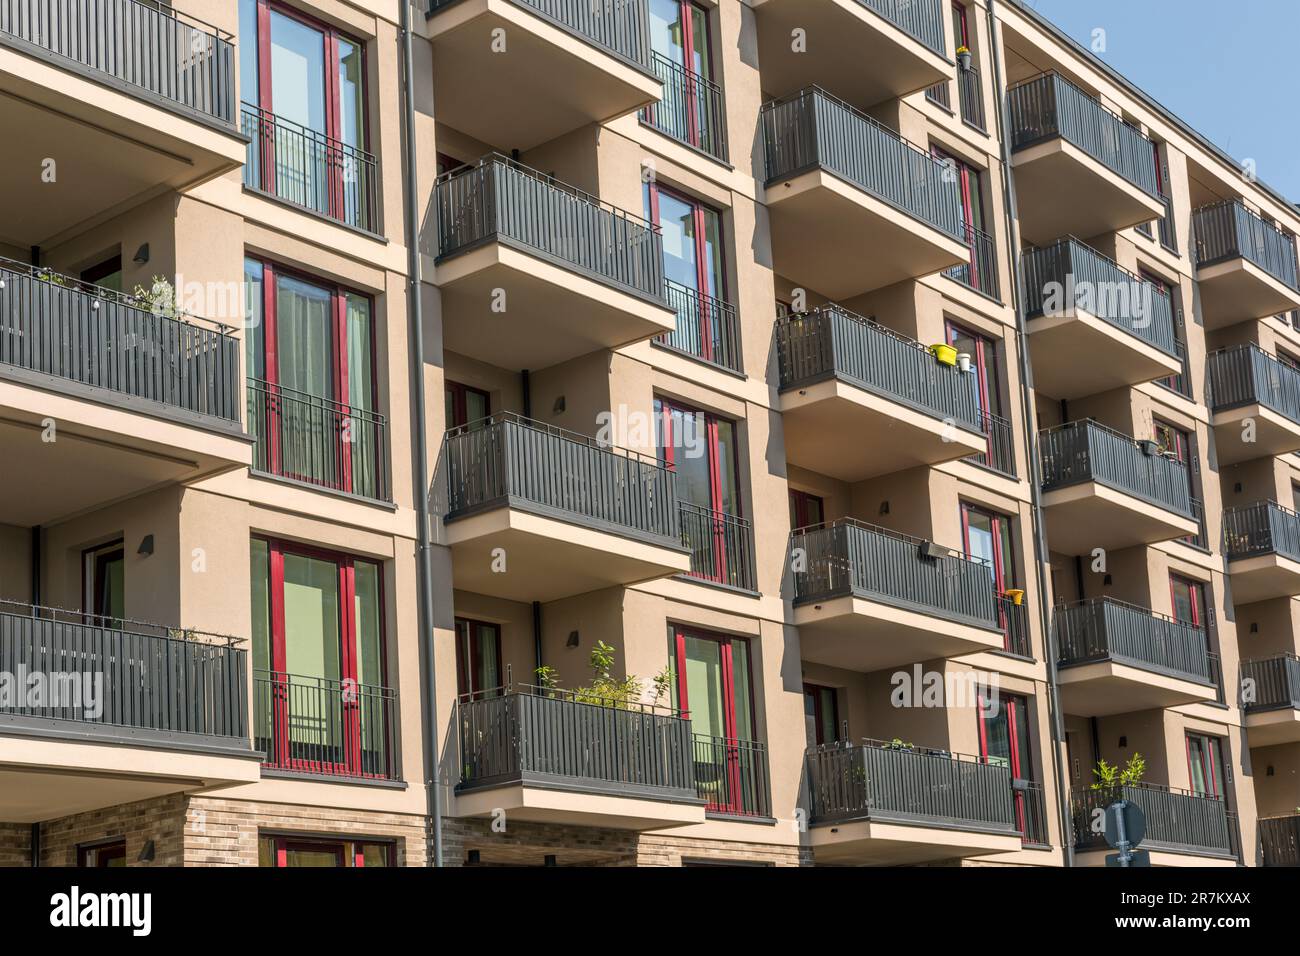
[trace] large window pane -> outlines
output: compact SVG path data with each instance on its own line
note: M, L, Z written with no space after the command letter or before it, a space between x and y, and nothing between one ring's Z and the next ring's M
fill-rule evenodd
M257 32L257 0L239 0L239 40L238 45L240 73L239 78L239 94L242 101L255 106L259 104L259 89L258 58L259 42Z
M270 13L271 79L274 111L277 115L319 133L327 133L325 105L325 65L324 38L321 32L273 9Z
M329 290L315 286L293 277L279 276L276 287L276 316L279 383L283 386L313 396L328 397L333 394L333 357L334 353L331 316L331 295Z
M249 378L265 379L265 358L264 331L265 327L264 304L263 265L256 260L245 259L244 267L245 285L245 325L244 334L246 374Z

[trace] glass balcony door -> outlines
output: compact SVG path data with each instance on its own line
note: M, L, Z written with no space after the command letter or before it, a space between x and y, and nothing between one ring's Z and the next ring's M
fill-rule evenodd
M1025 833L1027 814L1024 789L1015 785L1017 781L1034 782L1028 720L1028 702L1024 697L991 692L986 689L980 692L978 724L981 757L990 764L1008 767L1013 781L1013 799L1017 824L1021 834Z
M753 805L751 789L757 778L751 762L755 731L749 648L747 640L677 628L674 634L673 664L678 706L689 715L695 740L695 759L697 784L714 812L738 812Z

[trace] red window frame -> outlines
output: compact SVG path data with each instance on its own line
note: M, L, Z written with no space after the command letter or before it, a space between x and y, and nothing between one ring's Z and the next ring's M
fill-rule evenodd
M683 96L687 113L687 143L698 148L702 142L698 108L699 100L696 77L700 76L711 82L714 74L712 55L713 40L711 22L706 9L689 0L674 0L680 11L682 38L682 55L685 62L674 64L682 68L684 76ZM705 50L697 51L695 44L695 17L703 19ZM707 72L698 75L694 68L696 54L702 52L701 60ZM646 106L646 113L652 123L657 104Z
M270 842L273 850L275 868L288 868L287 855L290 850L298 848L314 852L333 852L340 868L365 868L364 847L373 846L383 848L387 866L393 866L393 844L385 841L373 840L330 839L276 834L261 837Z
M359 651L355 617L355 568L358 563L376 567L380 597L378 621L381 677L383 686L388 687L387 634L383 596L386 587L382 563L344 553L264 535L253 535L255 540L265 541L268 548L268 598L269 602L272 728L270 763L275 766L316 774L385 778L387 769L369 773L363 771L360 696L342 700L344 735L341 762L324 762L294 756L289 728L290 675L287 670L284 559L287 553L334 563L338 571L339 617L338 621L340 681L359 685L357 668Z
M1197 498L1199 491L1196 482L1197 469L1195 460L1192 455L1190 432L1158 417L1153 417L1153 439L1162 444L1166 452L1172 452L1175 459L1185 466L1190 494L1193 498ZM1199 543L1200 532L1177 539L1183 542L1195 545ZM1162 431L1166 432L1174 439L1172 448L1162 442Z
M1222 777L1223 763L1223 741L1220 737L1194 732L1185 732L1185 744L1188 774L1189 791L1200 794L1225 800L1226 778ZM1211 790L1203 792L1196 789L1191 757L1192 742L1195 738L1205 755L1209 772L1208 780Z
M483 627L489 628L493 633L499 670L503 669L501 651L501 626L493 622L456 616L454 620L456 636L456 655L458 694L463 697L472 694L476 695L498 689L491 687L474 687L480 668L478 642L471 638L470 645L471 656L469 660L465 660L460 631L461 624L468 626L472 636L476 628Z
M1170 573L1169 578L1171 605L1171 615L1176 622L1203 629L1206 625L1203 612L1205 600L1204 583L1178 574ZM1181 584L1188 588L1189 600L1191 611L1191 620L1180 620L1178 616L1178 603L1176 597L1176 587Z
M988 336L949 320L945 322L946 339L949 345L955 345L958 338L962 336L970 338L975 344L975 354L971 355L972 367L975 372L981 413L990 419L986 440L986 460L991 466L994 462L992 416L999 413L992 410L995 404L1000 412L1002 403L996 342Z
M792 515L792 524L795 529L807 527L824 523L825 519L825 506L824 499L820 496L791 487L788 491ZM815 507L820 517L817 521L812 520L812 510Z
M956 29L955 47L965 46L970 48L969 28L965 4L953 1L952 6L954 17L954 25Z
M963 500L960 504L963 551L967 557L971 557L970 518L973 512L989 519L992 537L993 563L993 587L996 595L1004 595L1007 589L1015 587L1015 567L1005 568L1004 550L1009 550L1014 554L1015 541L1010 516ZM998 601L1000 625L1004 634L1004 649L1010 650L1010 631L1008 613L1004 605Z
M967 228L968 232L964 239L969 247L970 284L977 289L983 289L979 268L977 251L974 239L974 230L982 227L986 221L981 188L982 172L958 157L937 146L931 146L932 156L941 163L951 162L958 175L958 179L961 196L963 225ZM980 227L975 224L977 210Z
M1027 744L1029 739L1028 708L1028 699L1020 695L999 693L999 698L1005 702L1005 711L1008 729L1009 769L1013 780L1033 781L1032 766L1024 767L1021 763L1020 734L1025 733ZM987 689L981 688L978 695L979 706L977 716L980 752L980 758L986 762L990 760L988 745L988 725L997 715L990 715L991 709ZM1018 827L1021 833L1025 834L1026 812L1024 791L1013 787L1012 793ZM1026 745L1025 750L1032 762L1032 749Z
M722 216L719 210L687 194L662 185L657 179L646 183L647 218L656 228L660 227L660 195L665 194L691 207L695 239L696 287L699 314L697 320L701 335L701 358L714 361L713 316L706 297L712 297L720 302L727 300L727 258ZM708 253L706 221L706 212L713 214L718 225L718 247L719 260L717 274L713 275L712 258Z
M445 383L445 391L452 400L453 415L455 420L446 422L447 429L462 427L469 424L467 406L467 396L471 394L481 397L487 415L491 415L491 407L490 394L486 391L448 379Z

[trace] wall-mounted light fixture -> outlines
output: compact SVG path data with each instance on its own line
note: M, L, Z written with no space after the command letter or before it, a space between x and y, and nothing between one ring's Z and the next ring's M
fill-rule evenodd
M153 554L155 549L153 534L146 534L142 540L137 550L137 554L143 556L149 556Z

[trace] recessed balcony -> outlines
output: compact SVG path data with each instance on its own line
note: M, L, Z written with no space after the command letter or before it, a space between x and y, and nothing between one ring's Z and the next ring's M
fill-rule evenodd
M171 482L189 481L249 465L250 444L240 424L239 341L228 328L153 307L125 295L39 268L0 259L0 459L24 464L13 476L14 490L0 505L0 523L27 526L42 525Z
M945 47L945 22L950 14L941 0L753 0L758 30L758 56L764 89L781 95L816 83L850 101L868 106L916 92L947 77L953 68ZM807 38L808 50L792 49L792 37L796 28Z
M1272 657L1243 661L1241 665L1242 702L1250 748L1300 743L1300 659L1294 654L1283 654Z
M1218 329L1241 321L1268 317L1300 307L1300 283L1297 278L1295 237L1288 236L1247 208L1238 200L1226 200L1197 208L1192 216L1195 257L1202 318L1206 330Z
M30 175L7 175L0 190L6 240L24 247L42 244L112 210L167 189L180 190L236 169L244 161L245 141L235 125L234 50L229 35L159 4L127 0L49 0L8 4L0 17L0 123L6 131L0 162L7 171L30 170Z
M666 298L661 235L653 224L502 157L488 156L475 165L444 174L435 186L439 245L434 280L441 288L444 348L509 370L540 369L595 351L611 349L677 331L678 311Z
M1111 550L1196 535L1201 531L1185 464L1161 453L1153 442L1141 442L1089 419L1046 430L1039 434L1043 498L1048 537L1052 550L1071 555L1087 554L1097 547Z
M1070 714L1091 717L1170 707L1218 699L1219 659L1209 652L1205 629L1184 624L1145 608L1106 598L1097 598L1057 607L1052 614L1058 658L1058 679L1063 710Z
M569 0L431 0L424 36L432 42L433 88L440 91L437 109L439 120L485 144L526 150L593 123L601 124L659 100L663 89L652 68L648 0L632 0L611 4L574 3Z
M504 412L446 433L437 479L447 490L444 515L446 542L452 548L455 588L515 601L548 601L613 586L621 586L691 571L691 552L683 543L675 474L655 458L604 445L590 438Z
M1026 822L1023 804L1014 799L1010 769L985 760L907 744L864 741L859 744L836 743L810 751L804 759L809 793L809 839L817 863L836 865L898 865L1019 851Z
M827 525L796 530L791 536L789 559L793 570L794 622L800 628L802 656L812 662L866 672L900 664L1005 648L1006 643L988 566L931 543L847 518Z
M1074 238L1065 238L1045 247L1026 250L1021 260L1029 345L1036 387L1055 398L1071 399L1164 378L1182 371L1169 295Z
M1259 835L1262 848L1263 865L1269 867L1300 867L1300 812L1272 817L1260 818L1258 822Z
M1095 829L1093 822L1106 807L1119 800L1131 802L1142 811L1146 821L1146 831L1141 846L1150 852L1152 866L1237 865L1240 857L1240 837L1236 814L1227 810L1223 798L1154 784L1140 783L1099 790L1080 788L1072 792L1072 812L1075 847L1080 865L1103 866L1105 855L1115 852L1104 841L1103 834Z
M1228 564L1234 602L1241 604L1300 595L1300 515L1271 500L1239 508L1225 509L1223 516L1223 545Z
M844 481L856 481L917 466L935 464L986 453L990 447L985 422L968 378L955 367L940 364L926 347L834 304L809 312L780 317L775 332L787 461Z
M920 278L970 261L957 184L944 165L888 127L815 87L764 105L761 115L765 150L766 190L775 270L798 284L834 299L845 299L907 279Z
M1046 73L1011 87L1007 93L1012 155L1022 236L1029 242L1043 243L1062 235L1093 236L1117 231L1162 217L1164 208L1158 184L1151 140L1058 73Z
M107 619L82 613L0 601L0 673L13 676L16 686L0 697L0 819L11 822L36 822L161 796L256 782L260 755L251 747L248 730L247 653L235 639L139 622Z
M1219 465L1228 465L1259 458L1279 456L1300 450L1300 371L1270 355L1254 344L1244 344L1210 354L1207 359L1207 391Z

